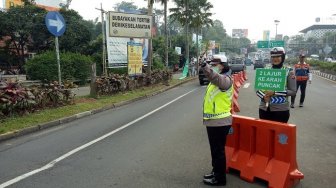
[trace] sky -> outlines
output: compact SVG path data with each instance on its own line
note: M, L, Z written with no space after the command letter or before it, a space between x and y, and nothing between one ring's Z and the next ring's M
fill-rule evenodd
M274 20L279 20L280 22L277 27L277 33L280 34L291 36L298 34L302 30L310 26L315 24L315 19L319 16L322 20L335 14L331 23L336 24L336 0L276 0L278 1L260 0L208 0L213 4L214 8L210 11L215 14L211 18L221 20L224 26L230 36L233 29L248 29L249 34L248 38L253 41L261 40L263 35L263 30L270 30L270 34L271 38L275 36L276 25L275 25ZM122 0L72 0L70 8L76 10L86 20L100 18L100 12L94 8L100 8L100 3L102 3L104 11L112 11L116 3L120 3ZM147 1L143 0L123 0L129 2L132 2L140 8L147 7ZM158 9L163 9L163 6L159 3L155 3L154 7ZM175 7L173 0L169 0L169 8Z

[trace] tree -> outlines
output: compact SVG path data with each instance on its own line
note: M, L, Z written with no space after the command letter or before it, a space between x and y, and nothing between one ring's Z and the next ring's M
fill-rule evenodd
M200 30L203 26L208 27L213 26L213 21L209 18L213 15L212 14L210 11L211 8L213 8L213 5L209 2L206 0L198 0L197 3L192 4L191 6L195 6L196 7L191 7L191 10L193 10L193 18L191 22L191 29L192 27L195 31L196 29L196 38L197 64L197 68L198 70L199 60L199 44L198 37Z
M167 68L168 66L168 60L169 62L168 57L168 40L167 25L167 4L168 0L156 0L159 1L164 5L164 26L165 42L165 64Z
M0 12L0 36L6 43L5 50L8 55L17 57L18 61L16 65L19 67L20 72L24 72L23 66L25 62L27 51L38 52L45 50L50 48L51 43L46 40L50 37L44 23L44 19L46 12L45 10L40 8L33 5L27 1L25 1L24 5L20 6L12 7L5 12ZM16 64L13 62L8 62L11 64Z
M192 16L192 11L189 10L189 1L191 0L174 0L177 7L176 8L172 8L169 10L173 13L170 16L170 18L172 22L177 21L184 27L185 27L185 35L186 40L185 47L185 54L187 62L189 62L189 34L188 32L189 26L191 22L189 18L193 17Z
M115 7L114 6L115 10L119 11L123 10L126 11L133 10L137 10L138 8L138 6L134 5L134 2L130 2L122 1L121 3L117 3Z
M84 52L84 50L92 39L90 29L87 25L87 21L84 21L82 17L77 12L73 10L69 10L61 9L60 13L61 13L66 21L67 27L65 33L60 38L59 36L60 46L60 50L69 52L82 53Z

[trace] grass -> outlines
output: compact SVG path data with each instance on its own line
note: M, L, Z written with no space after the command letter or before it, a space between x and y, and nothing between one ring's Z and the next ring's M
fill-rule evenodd
M168 87L161 84L156 85L142 88L127 92L128 93L122 93L111 96L104 96L97 99L90 98L89 96L81 97L76 97L74 105L70 105L57 108L47 109L43 110L23 116L15 116L0 120L0 134L18 131L18 130L38 125L44 123L56 120L90 110L99 109L119 102L126 101L137 98L142 97L154 93ZM170 81L171 86L178 84L184 81L173 79L175 80Z

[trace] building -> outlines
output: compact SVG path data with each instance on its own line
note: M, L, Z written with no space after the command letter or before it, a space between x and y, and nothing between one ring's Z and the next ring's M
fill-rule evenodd
M336 32L336 24L330 24L326 25L313 25L304 29L299 32L304 33L304 39L307 40L309 38L321 38L323 37L325 33L332 32Z
M62 7L59 5L66 4L66 0L35 0L36 5L45 9L49 11L57 11ZM0 0L0 8L3 9L7 9L14 6L22 5L23 3L23 1L21 0Z
M248 38L248 29L232 29L232 37L235 38Z

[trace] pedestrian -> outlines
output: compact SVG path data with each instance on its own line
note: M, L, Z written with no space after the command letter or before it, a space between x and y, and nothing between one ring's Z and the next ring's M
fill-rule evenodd
M189 71L189 76L194 77L195 75L195 63L194 58L191 58L188 69Z
M217 58L211 60L210 65L206 61L202 62L201 67L203 70L205 75L208 79L210 83L207 88L204 98L203 109L203 123L206 127L210 146L212 162L212 169L211 173L204 175L203 180L204 184L211 185L226 185L226 159L225 150L226 138L232 123L231 106L232 102L233 88L233 82L231 76L227 74L230 69L226 57L222 57L221 59Z
M271 69L286 69L287 74L286 83L285 82L286 87L284 91L267 91L259 90L256 92L258 97L262 99L259 106L259 118L268 120L281 122L286 123L288 122L290 116L289 107L288 96L294 96L296 92L296 82L295 77L293 71L289 71L288 69L284 67L285 53L284 48L280 47L274 47L270 52L272 65Z
M305 61L305 54L300 54L299 57L299 62L294 66L294 70L296 78L296 83L297 91L300 87L300 94L301 92L299 107L303 107L303 102L304 104L307 82L311 85L312 75L310 72L310 66ZM295 101L296 95L295 95L291 97L291 108L294 108Z

